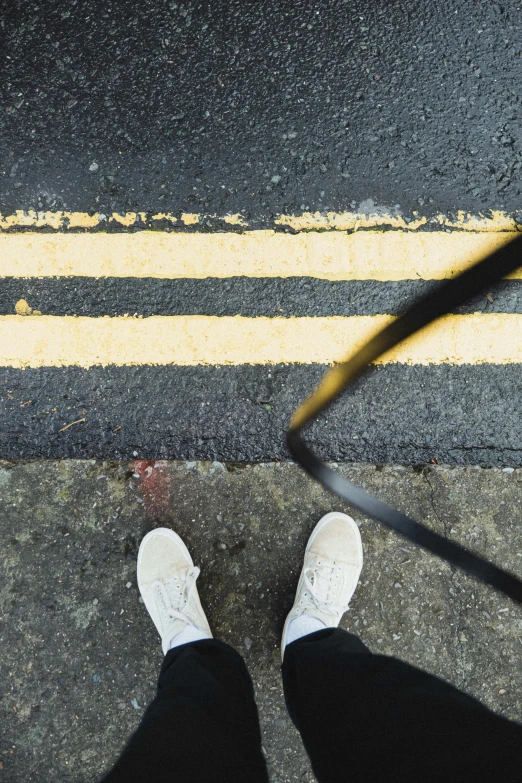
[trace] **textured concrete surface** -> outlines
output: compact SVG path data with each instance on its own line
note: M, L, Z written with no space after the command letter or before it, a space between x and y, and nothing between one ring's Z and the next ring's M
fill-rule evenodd
M219 0L215 2L156 0L136 6L131 2L30 2L13 0L3 15L3 105L0 115L1 200L3 209L73 209L103 211L171 211L222 215L241 212L252 226L269 224L273 213L354 208L373 202L408 214L501 209L520 213L522 135L520 95L522 25L518 0L462 2L449 0L435 2L352 0L271 0L261 4Z
M68 783L93 783L110 766L153 694L161 657L158 637L138 597L134 563L141 536L156 525L169 525L184 537L201 569L200 592L216 635L237 647L246 658L255 684L272 782L313 781L300 740L286 715L279 676L279 638L286 612L290 608L306 540L318 517L339 505L292 464L182 463L46 461L0 464L1 545L0 550L0 663L1 703L0 778L18 783L57 781ZM356 514L360 522L366 558L361 582L342 626L358 633L373 650L398 656L447 679L510 718L522 720L522 612L513 604ZM433 467L416 468L346 465L340 469L389 502L515 572L522 573L521 470Z

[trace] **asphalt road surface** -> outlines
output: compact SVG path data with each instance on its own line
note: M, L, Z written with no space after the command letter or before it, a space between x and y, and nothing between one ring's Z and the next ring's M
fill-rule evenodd
M2 114L3 211L27 209L212 213L242 213L257 227L271 223L274 214L321 210L343 211L369 199L388 208L398 205L405 215L421 207L427 214L494 209L520 212L521 133L520 94L522 24L519 0L495 2L332 0L326 2L270 0L262 4L231 2L92 2L13 2L4 11L2 80L5 99Z
M9 457L185 458L238 460L285 459L284 429L292 412L330 364L347 354L386 316L392 316L466 260L517 234L522 224L521 169L522 8L519 2L269 2L264 4L147 2L51 3L13 2L4 10L0 169L0 456ZM377 368L310 435L321 453L333 459L418 463L432 460L476 464L519 465L522 456L521 393L521 280L505 281L464 308L424 353L406 353Z

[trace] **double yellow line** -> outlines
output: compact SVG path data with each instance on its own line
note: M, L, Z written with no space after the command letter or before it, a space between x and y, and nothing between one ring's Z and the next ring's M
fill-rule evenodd
M243 233L170 233L145 231L121 234L89 233L0 233L0 276L21 278L46 277L228 278L233 276L262 277L313 277L325 280L368 280L383 281L443 279L457 274L480 257L502 246L513 237L512 231L421 231L401 230L390 231L362 230L351 234L340 230L287 234L271 231L247 231ZM287 363L330 364L346 356L386 323L390 316L257 318L200 316L100 317L48 316L42 306L42 315L16 316L13 302L13 315L0 316L0 366L24 367L119 365L223 365ZM381 361L415 364L522 363L522 314L477 314L446 317L407 344L383 357ZM522 278L520 269L513 277Z

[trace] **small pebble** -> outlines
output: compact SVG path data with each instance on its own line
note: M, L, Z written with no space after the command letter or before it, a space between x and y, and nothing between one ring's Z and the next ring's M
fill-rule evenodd
M130 588L132 587L132 583L130 581L126 583L126 588Z
M99 166L98 165L98 164L94 162L89 167L89 171L94 172L98 171Z
M94 604L92 605L97 605L99 602L100 601L96 598L94 598L92 603Z
M244 641L244 645L247 651L248 651L251 649L253 642L249 637L245 637Z
M138 703L136 698L132 698L134 699L131 699L131 704L134 708L134 709L138 710L142 709Z

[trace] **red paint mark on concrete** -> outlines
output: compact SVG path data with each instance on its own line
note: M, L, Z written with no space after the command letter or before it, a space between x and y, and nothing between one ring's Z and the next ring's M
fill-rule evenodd
M130 467L134 475L138 490L143 500L144 507L149 517L153 518L157 522L163 522L169 514L171 505L169 488L170 484L170 479L165 462L154 460L135 460L130 463Z

